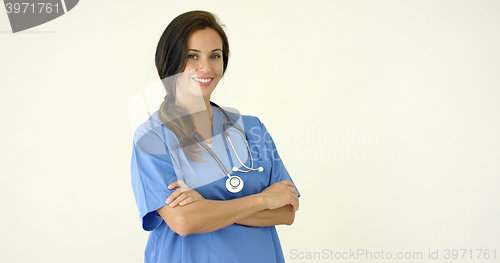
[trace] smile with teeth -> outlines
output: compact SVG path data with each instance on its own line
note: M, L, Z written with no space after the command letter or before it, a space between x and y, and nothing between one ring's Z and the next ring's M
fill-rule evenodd
M196 81L204 83L208 83L209 82L213 79L211 78L198 78L194 77L193 79Z

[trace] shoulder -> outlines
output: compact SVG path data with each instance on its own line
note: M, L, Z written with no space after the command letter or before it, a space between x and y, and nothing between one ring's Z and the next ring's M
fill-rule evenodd
M270 135L265 126L258 117L250 115L244 115L233 109L225 109L228 115L230 116L231 120L244 130L245 133L248 140L254 142L267 142L271 141Z
M158 116L158 112L155 112L142 124L135 130L133 138L134 144L136 149L144 153L153 154L160 154L165 152L165 135L164 137L165 130Z
M244 128L244 130L248 132L249 129L256 128L261 128L264 126L263 125L259 118L255 116L250 115L246 115L240 114L237 110L230 108L224 108L224 109L230 117L232 121L236 123Z
M158 117L158 112L156 112L152 115L142 124L135 130L133 138L135 143L136 143L141 140L144 136L153 137L151 136L163 137L162 134L162 124Z

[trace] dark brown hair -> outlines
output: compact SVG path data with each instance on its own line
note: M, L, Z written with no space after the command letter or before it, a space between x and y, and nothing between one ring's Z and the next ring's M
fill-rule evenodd
M196 133L194 118L183 108L175 105L176 88L175 85L177 79L173 76L184 71L187 61L187 44L189 36L194 32L198 30L209 28L213 29L218 32L222 40L223 70L222 76L227 68L229 55L229 46L226 34L214 15L205 11L190 11L177 16L167 27L163 33L157 46L155 58L155 62L158 73L163 82L167 95L160 107L159 114L160 121L173 132L174 132L179 140L179 145L184 151L187 157L192 160L199 161L203 161L199 157L201 150L197 145L193 135Z

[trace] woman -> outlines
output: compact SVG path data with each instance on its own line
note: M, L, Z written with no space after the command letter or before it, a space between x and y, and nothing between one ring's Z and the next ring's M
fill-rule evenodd
M274 144L264 125L255 117L239 115L225 110L210 102L210 96L227 68L229 52L229 47L226 35L212 14L204 11L192 11L180 15L169 24L158 43L155 62L160 77L168 93L159 110L135 131L131 168L133 188L144 230L151 231L145 251L145 262L253 262L285 262L275 227L279 224L292 224L299 205L298 193L277 152Z

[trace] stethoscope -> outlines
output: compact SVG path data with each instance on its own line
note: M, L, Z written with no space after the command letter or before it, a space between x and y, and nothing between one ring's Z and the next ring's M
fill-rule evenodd
M254 168L254 162L253 158L244 130L231 120L230 116L228 115L226 111L216 104L212 102L210 102L212 106L221 112L225 117L228 121L223 124L223 129L225 137L229 143L238 161L246 170L243 170L233 165L232 172L242 172L247 173L252 171L256 171L263 172L264 168L262 167ZM195 134L195 140L205 148L216 161L228 178L227 179L225 184L228 191L232 193L237 193L241 191L244 185L243 181L240 177L235 175L231 175L219 158L217 156L208 146L205 142L201 140L198 134ZM226 128L229 126L235 128L240 134L244 140L247 149L250 157L251 163L250 167L246 166L241 160L237 153L235 148L231 140L229 133Z

